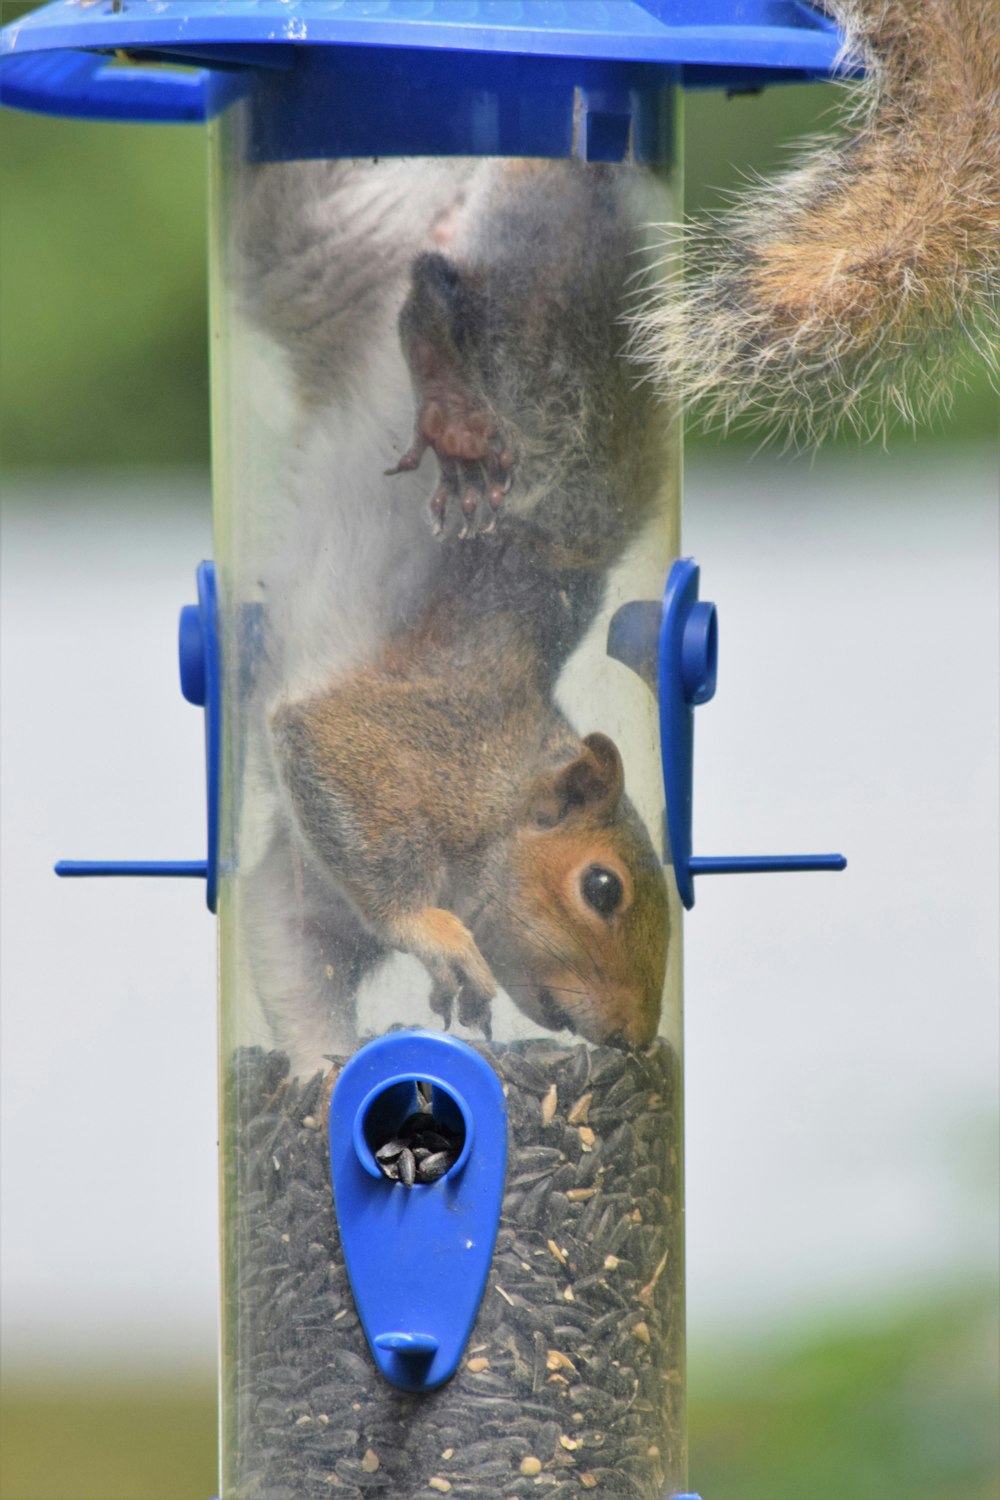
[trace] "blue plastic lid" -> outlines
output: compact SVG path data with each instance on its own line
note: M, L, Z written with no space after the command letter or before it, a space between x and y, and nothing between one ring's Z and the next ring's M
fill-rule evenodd
M102 0L84 7L75 0L56 0L0 32L0 102L15 107L78 117L179 122L210 118L269 72L281 106L301 99L303 84L314 86L309 111L339 103L331 140L305 142L312 154L487 152L565 155L574 149L563 101L544 98L579 88L652 91L667 82L738 89L827 76L836 68L841 41L831 18L802 0L194 0ZM124 53L145 63L190 63L199 70L193 75L109 62ZM474 106L456 105L456 94L477 94ZM495 96L507 118L494 128ZM387 127L381 128L385 112L401 117ZM428 92L412 109L418 84ZM443 80L448 97L434 104Z
M229 63L248 60L226 49L265 48L276 65L283 49L336 45L465 51L678 64L687 68L792 71L811 76L829 73L840 48L837 30L829 15L802 0L193 0L128 0L117 8L112 0L81 6L78 0L57 0L5 27L1 52L85 48L153 50Z

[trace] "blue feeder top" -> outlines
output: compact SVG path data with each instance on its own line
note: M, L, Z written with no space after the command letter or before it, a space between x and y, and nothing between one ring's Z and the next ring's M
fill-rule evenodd
M347 45L469 51L678 64L686 69L795 72L801 77L823 76L833 70L839 48L839 35L831 18L805 0L193 0L96 0L55 0L4 28L0 53L73 47L201 52L221 47L267 47Z
M757 88L767 83L825 78L838 71L841 39L831 17L804 0L95 0L56 0L8 25L0 34L0 101L10 106L87 118L195 121L211 117L246 89L239 75L247 69L289 71L320 50L416 54L448 54L459 82L473 58L584 66L606 64L647 65L688 87ZM196 71L188 74L109 65L108 57L125 53L143 62L190 63Z

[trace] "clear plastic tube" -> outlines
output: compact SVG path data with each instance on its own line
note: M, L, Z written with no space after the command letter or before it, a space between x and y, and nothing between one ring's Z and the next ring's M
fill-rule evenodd
M669 173L639 166L489 159L251 162L239 109L213 127L213 400L224 707L220 913L224 1216L223 1500L345 1494L520 1496L544 1485L657 1498L684 1485L680 913L664 858L656 703L646 682L607 653L609 622L624 602L658 598L677 547L680 455L671 424L628 356L625 314L652 261L648 225L676 216ZM339 1245L324 1136L327 1099L341 1067L368 1038L412 1026L451 1029L488 1058L504 1083L510 1124L508 1179L494 1263L466 1360L453 1380L430 1396L400 1393L377 1374L357 1318Z

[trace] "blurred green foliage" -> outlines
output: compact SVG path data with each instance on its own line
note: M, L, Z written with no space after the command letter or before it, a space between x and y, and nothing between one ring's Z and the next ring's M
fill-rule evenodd
M206 307L206 154L203 133L196 128L82 124L0 110L0 456L9 467L205 462L208 454L208 399ZM686 179L689 210L720 206L722 193L749 171L770 171L787 158L789 142L828 122L836 97L832 87L773 88L758 96L727 99L717 93L691 94L686 101ZM958 398L954 412L929 434L953 438L990 437L996 430L996 403L985 377ZM0 12L6 21L32 7L4 0Z
M993 1296L941 1303L884 1321L805 1339L775 1351L735 1348L695 1360L691 1378L691 1482L707 1500L880 1500L994 1500L1000 1490L997 1412L996 1306ZM8 1380L3 1392L3 1500L207 1500L215 1485L215 1396L205 1380L114 1384L97 1374L85 1384L60 1381L27 1387Z
M1000 1493L1000 1444L996 1297L990 1295L938 1301L907 1313L883 1314L841 1330L800 1337L792 1348L719 1351L693 1360L689 1371L691 1483L707 1500L890 1500L995 1500Z
M5 466L204 463L208 452L208 390L206 316L205 146L200 130L83 125L2 110L0 116L0 455Z
M213 1381L201 1377L157 1380L139 1377L117 1383L105 1370L96 1370L88 1380L57 1376L46 1382L21 1383L7 1378L0 1401L3 1437L0 1494L4 1500L209 1500L217 1491L216 1397Z

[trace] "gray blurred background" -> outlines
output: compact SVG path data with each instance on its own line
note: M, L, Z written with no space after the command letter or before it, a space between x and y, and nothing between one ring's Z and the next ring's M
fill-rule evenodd
M703 880L686 930L688 1247L693 1483L707 1500L987 1500L1000 1483L996 1438L998 735L998 490L995 398L983 380L929 431L895 434L886 451L832 445L810 459L759 455L736 439L689 442L684 549L702 562L702 593L720 605L720 694L697 718L695 852L845 851L847 874ZM212 1492L216 1286L214 926L196 882L55 882L50 865L58 856L201 857L205 843L201 719L177 691L174 621L210 543L205 307L204 142L198 130L85 126L0 113L0 394L2 398L3 1210L4 1500L166 1500ZM793 88L750 99L693 96L687 110L689 205L710 204L745 171L765 169L831 105L833 90Z

